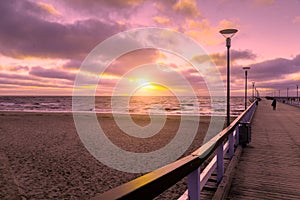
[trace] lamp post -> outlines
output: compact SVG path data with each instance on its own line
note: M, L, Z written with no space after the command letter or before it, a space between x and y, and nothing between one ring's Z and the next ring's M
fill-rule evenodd
M252 98L254 102L254 92L255 82L253 80L252 85Z
M280 97L280 89L279 91L279 99Z
M296 85L297 89L297 101L299 101L298 96L298 84Z
M230 124L230 55L231 39L238 30L236 29L224 29L219 32L226 38L227 56L227 109L226 113L227 119L227 126L231 125Z
M247 81L248 71L246 71L250 69L250 67L243 67L243 70L245 70L245 111L247 108Z
M289 88L287 88L287 100L288 98L288 94Z

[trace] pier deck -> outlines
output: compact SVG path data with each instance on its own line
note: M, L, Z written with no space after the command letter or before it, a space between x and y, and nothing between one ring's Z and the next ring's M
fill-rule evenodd
M233 179L228 199L300 199L300 108L295 107L277 102L277 110L273 111L271 105L271 101L263 100L259 104L252 122L252 142L244 149Z

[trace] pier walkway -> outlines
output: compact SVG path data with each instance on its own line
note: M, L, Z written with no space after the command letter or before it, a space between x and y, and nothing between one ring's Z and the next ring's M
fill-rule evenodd
M252 142L244 149L240 160L237 166L229 194L228 199L300 199L300 108L281 103L277 103L277 110L273 111L271 105L271 101L266 100L262 100L257 108L252 124Z

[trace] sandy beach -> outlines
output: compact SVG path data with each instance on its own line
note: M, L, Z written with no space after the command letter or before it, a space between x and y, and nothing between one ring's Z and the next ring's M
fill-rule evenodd
M116 170L106 166L94 158L85 148L76 132L72 114L68 113L42 113L0 112L0 199L88 199L92 197L97 193L101 193L137 177L143 175L123 172ZM118 127L110 114L98 114L98 121L110 140L116 145L128 151L139 152L149 152L160 148L167 144L174 136L178 128L180 116L168 116L167 121L164 127L159 133L152 137L144 139L136 138L123 133ZM196 136L190 148L186 151L185 155L196 149L201 145L210 121L210 117L201 117L200 125ZM183 180L161 195L156 199L174 199L180 196L186 190L186 180ZM137 124L144 126L150 122L148 116L139 115L132 117Z

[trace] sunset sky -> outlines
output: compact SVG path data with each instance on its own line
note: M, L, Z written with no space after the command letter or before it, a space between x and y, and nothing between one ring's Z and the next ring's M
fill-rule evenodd
M243 95L244 83L244 73L241 67L250 66L248 87L252 88L251 84L254 80L261 95L272 95L276 90L276 96L281 90L281 96L285 96L288 87L290 96L296 96L296 85L300 83L300 0L248 0L244 1L234 0L217 0L213 1L205 0L102 0L9 0L0 2L0 91L2 95L72 95L74 81L81 64L93 48L106 39L120 32L136 28L153 27L168 28L184 34L192 38L200 44L210 56L218 68L224 81L226 81L226 50L224 37L218 31L225 28L235 28L240 31L232 38L231 57L231 79L232 95ZM178 73L186 78L192 85L198 95L207 95L202 77L182 59L171 54L153 49L145 49L127 54L115 59L101 77L97 90L97 95L113 95L117 83L122 79L122 88L135 83L139 89L136 94L145 95L167 95L169 91L181 87L172 74ZM134 67L150 64L154 66L159 66L171 71L168 76L159 75L150 67L131 71ZM86 72L87 78L100 75ZM118 95L128 95L123 93L114 93ZM170 88L165 87L167 81Z

